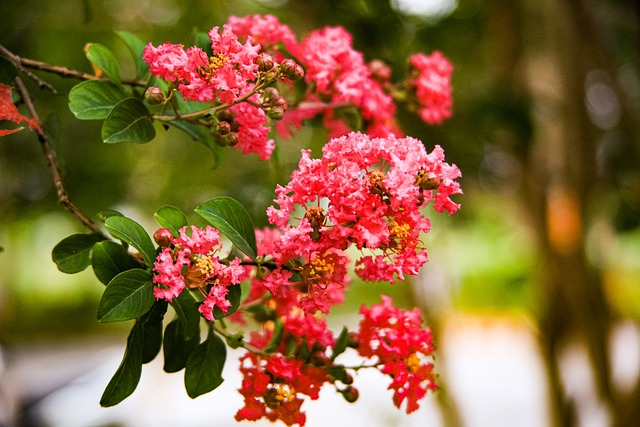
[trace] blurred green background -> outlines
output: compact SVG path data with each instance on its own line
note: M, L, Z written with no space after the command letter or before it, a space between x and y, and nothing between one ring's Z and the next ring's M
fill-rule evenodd
M127 49L114 35L114 30L133 31L156 45L168 41L191 46L193 34L224 23L229 15L274 14L300 36L324 25L342 25L353 34L355 48L363 52L367 60L382 58L400 79L410 53L440 50L453 62L454 117L439 126L428 126L407 111L399 111L403 131L422 140L429 151L436 143L444 147L447 160L462 169L462 208L454 217L432 214L433 228L425 239L431 258L423 276L406 286L353 285L342 313L352 311L363 302L377 301L379 292L392 293L405 305L420 305L437 331L458 315L515 319L534 329L549 384L551 421L557 425L574 425L580 410L562 385L559 362L565 343L577 341L590 361L596 393L618 426L640 418L640 384L622 390L615 384L609 344L614 328L625 321L638 326L640 306L640 5L632 0L485 1L475 0L271 0L196 1L160 0L71 0L63 2L27 0L1 2L0 43L19 56L91 72L82 50L86 42L99 42L111 48L121 61L124 77L135 74ZM57 97L28 83L41 118L60 136L53 141L71 199L90 217L105 209L117 209L153 230L153 211L167 203L190 213L197 204L216 195L232 195L246 206L258 226L266 225L265 209L272 201L276 183L284 184L297 163L301 147L318 151L326 139L323 131L309 126L292 140L280 141L281 162L266 162L229 150L222 166L216 169L207 149L176 131L159 132L158 138L147 145L106 145L100 142L100 123L74 120L65 97L75 81L37 72L61 93ZM0 139L0 346L41 338L115 332L95 321L95 311L103 286L88 272L72 276L60 274L51 261L50 249L68 234L86 231L57 201L55 188L35 136L27 131Z

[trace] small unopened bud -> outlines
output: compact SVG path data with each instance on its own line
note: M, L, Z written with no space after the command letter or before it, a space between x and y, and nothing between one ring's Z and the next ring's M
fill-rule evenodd
M274 120L281 120L283 117L285 112L283 108L279 107L274 107L269 109L267 113L268 117Z
M280 65L280 69L282 73L289 79L294 81L302 79L304 76L304 72L303 68L292 59L287 58L282 61Z
M162 103L165 99L164 95L162 91L158 86L152 86L146 89L145 98L147 102L151 105L157 105Z
M223 109L216 114L217 118L221 121L225 121L230 122L232 121L234 117L234 113L228 109Z
M255 61L258 66L259 71L265 72L269 71L273 68L275 64L273 59L272 56L266 53L260 53L255 59Z
M225 121L220 121L222 122L219 122L216 129L218 134L223 135L225 135L231 132L231 125L229 122Z
M345 389L341 391L341 392L343 396L347 402L352 403L358 400L359 396L359 393L357 389L353 387L350 386Z
M154 233L153 237L155 242L162 248L166 248L170 246L172 242L174 237L172 233L169 229L165 228L160 228Z
M348 336L347 346L351 348L357 349L360 345L359 338L357 334L358 333L350 332Z
M225 138L227 145L231 146L235 146L239 141L238 134L235 132L231 132L225 136Z
M344 378L341 382L346 385L348 385L353 384L354 380L353 376L351 374L347 373L346 373Z
M274 87L266 87L263 92L262 97L265 102L269 103L273 100L277 99L280 96L278 90Z
M278 107L283 109L285 112L288 108L288 103L286 99L283 97L279 96L273 100L272 104L274 107Z

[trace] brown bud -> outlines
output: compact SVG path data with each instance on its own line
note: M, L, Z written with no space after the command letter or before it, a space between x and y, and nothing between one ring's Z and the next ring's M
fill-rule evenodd
M155 232L153 236L154 240L161 248L165 248L169 247L172 243L174 237L172 233L169 229L165 228L160 228Z
M359 396L359 391L355 388L351 386L350 386L345 389L341 391L342 394L346 401L352 403L358 400Z
M350 332L348 335L348 344L347 342L348 347L353 348L355 349L359 347L360 343L359 342L359 338L357 334L358 333Z
M266 53L260 53L255 59L255 61L258 66L259 71L265 72L269 71L273 68L275 64L273 59L272 56Z
M304 72L303 68L292 59L287 58L282 61L280 65L280 69L281 73L291 80L295 80L294 81L302 79L304 76Z
M145 98L147 102L151 105L157 105L162 103L165 99L164 95L162 91L158 86L152 86L146 89Z
M237 132L229 132L231 133L227 134L225 138L227 145L231 146L235 146L239 141L238 135Z
M223 135L225 135L231 132L231 125L229 122L225 121L220 121L218 124L216 129L218 134Z
M277 120L281 120L283 117L285 112L283 108L279 107L272 107L274 108L270 108L267 112L267 114L270 119Z

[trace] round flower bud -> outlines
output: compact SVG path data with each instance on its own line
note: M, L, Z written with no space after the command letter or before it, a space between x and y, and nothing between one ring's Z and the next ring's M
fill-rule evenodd
M279 107L286 111L288 108L288 103L284 97L279 96L273 100L272 105L275 107Z
M277 89L274 87L268 87L263 90L262 98L263 98L265 102L269 102L279 97L279 93Z
M359 396L359 393L357 389L351 386L350 386L345 389L341 391L341 392L343 396L347 402L352 403L358 400Z
M225 135L231 132L231 125L229 122L225 121L220 121L218 124L216 129L218 134L223 135Z
M164 95L162 91L158 86L152 86L146 89L145 98L147 102L151 105L157 105L162 103L165 99Z
M295 80L294 81L302 79L304 76L304 72L303 68L292 59L287 58L282 61L280 65L280 69L281 73L291 80Z
M347 346L351 348L357 349L360 345L359 338L357 334L358 333L350 332L348 336Z
M227 134L225 138L227 145L231 146L235 146L239 141L238 134L235 132L229 132L231 133Z
M267 112L267 114L270 119L277 120L281 120L283 117L285 112L283 108L279 107L272 107L274 108L270 108Z
M255 61L258 66L259 71L265 72L269 71L273 68L275 64L273 59L272 56L266 53L260 53L255 59Z
M153 236L154 240L161 248L165 248L169 247L172 243L174 237L172 233L169 229L165 228L160 228L155 232Z
M378 59L373 59L368 65L370 71L373 79L377 81L382 83L389 82L391 78L391 69L382 61Z

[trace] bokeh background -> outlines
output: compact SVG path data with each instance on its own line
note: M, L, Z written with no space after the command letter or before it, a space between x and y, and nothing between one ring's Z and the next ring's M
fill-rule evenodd
M167 41L192 45L193 34L224 23L229 15L273 14L300 35L325 25L342 25L354 35L354 45L367 59L382 58L400 79L410 53L440 50L454 63L454 116L441 125L428 127L410 112L400 111L403 130L424 142L429 151L436 143L444 147L448 160L462 169L463 207L454 217L432 214L433 230L425 237L431 259L420 276L394 286L356 283L349 291L347 303L335 313L331 324L349 323L360 304L377 302L380 291L392 295L401 305L421 307L437 342L441 390L409 417L393 409L384 380L363 373L360 402L350 405L329 390L319 401L307 403L308 425L393 426L636 426L640 416L640 5L635 0L196 0L69 0L62 2L25 0L0 3L0 44L20 56L91 72L82 50L86 42L100 42L116 52L126 77L135 74L128 52L113 30L131 30L156 45ZM57 271L49 253L55 244L69 234L86 231L57 201L54 185L34 134L23 132L0 139L0 425L57 426L230 425L240 401L235 392L240 379L230 366L224 387L194 401L187 399L179 375L161 374L161 362L145 367L141 385L131 398L116 408L100 409L98 400L122 353L128 325L100 325L95 312L103 287L88 271L71 277ZM162 132L151 144L101 144L99 123L76 120L68 109L65 96L76 81L37 72L61 93L58 97L29 83L40 116L57 136L54 143L69 194L81 210L92 217L107 209L117 209L153 230L153 211L167 203L190 213L197 204L216 195L231 195L247 206L257 226L266 225L265 212L277 183L285 183L303 147L318 152L327 135L310 126L292 140L280 141L281 155L277 162L266 162L230 151L217 169L208 149L174 131Z

